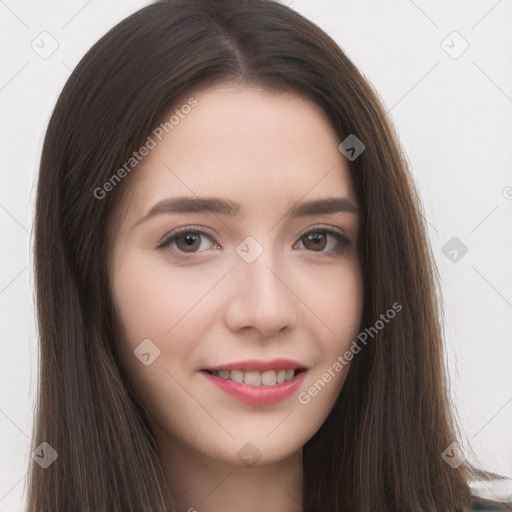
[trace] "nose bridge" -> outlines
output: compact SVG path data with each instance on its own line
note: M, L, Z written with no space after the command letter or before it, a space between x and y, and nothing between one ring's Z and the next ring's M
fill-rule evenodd
M262 334L268 336L286 327L294 327L297 321L296 300L293 294L285 284L287 280L280 270L281 266L271 249L260 244L256 245L255 240L246 240L238 246L234 264L235 268L232 277L235 281L232 297L228 310L228 322L233 330L252 326Z

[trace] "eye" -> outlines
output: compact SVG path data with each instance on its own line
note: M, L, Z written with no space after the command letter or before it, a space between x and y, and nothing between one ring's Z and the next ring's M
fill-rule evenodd
M204 239L208 239L215 245L216 245L213 239L213 236L206 232L197 228L186 227L177 230L172 233L161 242L157 247L157 249L166 248L179 252L188 253L192 253L203 252L205 249Z
M351 240L341 232L333 228L316 228L316 229L309 231L302 236L298 242L302 242L305 248L314 252L339 254L345 252L351 245ZM329 244L329 239L331 239L332 244ZM327 250L323 250L327 247L331 247Z
M184 227L176 230L166 237L156 248L161 249L167 248L178 253L191 254L196 254L208 250L208 240L214 247L219 247L211 234L201 229L193 227ZM297 248L298 243L302 242L305 249L313 252L339 254L345 252L351 245L351 240L341 232L333 228L317 228L306 232L292 248Z

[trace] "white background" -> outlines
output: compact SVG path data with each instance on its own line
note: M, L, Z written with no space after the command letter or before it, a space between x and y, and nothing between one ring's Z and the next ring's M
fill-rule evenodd
M427 0L293 0L289 5L327 31L377 89L399 133L418 186L429 225L429 235L442 279L445 310L447 355L451 378L451 390L465 438L481 466L511 476L512 468L512 210L512 0L453 1ZM0 216L0 321L1 344L0 373L0 512L21 511L25 473L30 459L29 444L37 379L37 343L35 332L31 238L35 184L44 131L57 98L72 69L94 42L116 23L149 2L138 0L91 0L45 1L0 0L1 65L0 72L1 131ZM58 49L45 60L30 47L37 43L45 30L58 42ZM468 247L468 252L454 264L441 249L454 236ZM456 59L465 42L452 32L457 31L470 46Z

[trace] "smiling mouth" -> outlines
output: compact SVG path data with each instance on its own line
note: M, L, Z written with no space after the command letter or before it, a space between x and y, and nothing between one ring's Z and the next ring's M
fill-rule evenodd
M202 371L225 380L247 385L250 386L273 386L277 384L282 384L291 380L299 374L306 371L305 367L295 369L287 369L256 371L228 370L210 370L206 369Z

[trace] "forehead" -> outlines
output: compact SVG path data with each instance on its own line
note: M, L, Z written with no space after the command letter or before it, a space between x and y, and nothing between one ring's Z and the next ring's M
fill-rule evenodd
M181 110L178 104L163 122L157 135L150 135L156 144L135 170L128 197L133 208L133 215L142 215L156 202L172 196L195 195L224 196L243 204L246 212L283 206L297 201L335 195L355 199L347 161L338 149L339 140L320 107L311 101L293 93L273 92L257 88L224 85L198 91L185 98L182 104L191 104L190 99L194 98L195 106ZM180 115L174 115L172 123L165 124L178 109Z

